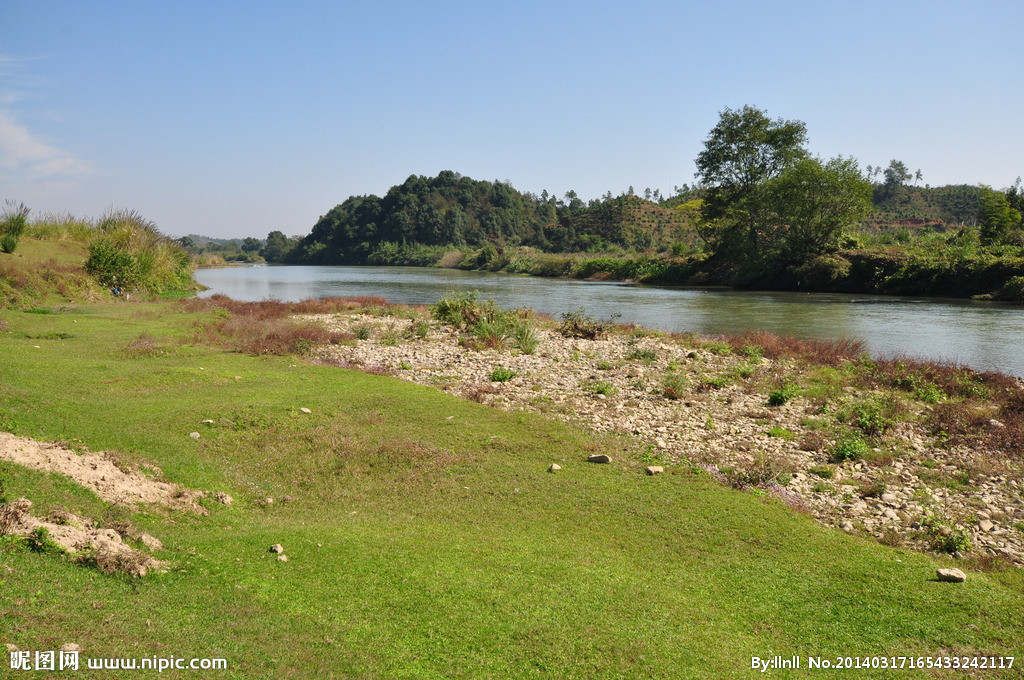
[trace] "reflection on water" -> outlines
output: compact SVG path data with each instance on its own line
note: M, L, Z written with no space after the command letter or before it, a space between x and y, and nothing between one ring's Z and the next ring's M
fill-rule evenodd
M998 370L1024 378L1024 309L1018 306L955 300L932 300L856 295L750 292L668 288L605 282L584 282L443 269L384 267L258 266L198 270L195 279L211 288L202 295L221 293L240 300L280 299L287 300L331 296L381 296L398 303L429 304L451 291L477 291L506 307L529 307L558 317L566 311L582 307L591 317L606 318L672 331L710 333L740 332L754 330L819 338L845 337L863 340L873 354L887 356L898 354L960 362L981 370Z

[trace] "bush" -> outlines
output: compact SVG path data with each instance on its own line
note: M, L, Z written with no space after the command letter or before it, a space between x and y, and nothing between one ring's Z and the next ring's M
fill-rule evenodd
M506 367L500 366L495 366L490 373L489 378L492 382L505 382L510 380L518 374L516 372Z
M973 547L969 532L952 526L947 522L934 515L929 515L922 520L922 526L930 548L935 551L953 554L957 553L964 554L970 551Z
M612 320L597 320L586 314L582 307L563 313L559 332L565 337L589 339L594 340L599 339L606 334L612 324Z
M192 259L179 243L160 234L153 224L134 211L113 211L102 218L98 227L99 235L89 246L90 255L85 265L86 271L105 287L144 291L151 294L171 294L192 291L193 285L191 277Z
M866 440L858 433L852 432L848 432L838 439L832 448L832 459L836 462L840 462L848 460L857 460L863 458L869 453L870 449Z
M592 381L584 385L584 389L590 393L608 396L612 396L618 392L618 389L610 381Z
M796 385L791 383L787 383L781 387L771 392L768 397L768 406L781 406L785 404L798 394L798 389Z
M641 361L645 363L651 363L657 359L657 354L653 349L643 348L634 348L627 356L628 359Z
M0 249L5 253L13 253L27 224L27 217L30 210L23 204L16 204L8 199L0 224Z
M681 373L673 372L666 375L662 383L662 395L668 399L677 400L683 398L691 388L691 383L687 376Z

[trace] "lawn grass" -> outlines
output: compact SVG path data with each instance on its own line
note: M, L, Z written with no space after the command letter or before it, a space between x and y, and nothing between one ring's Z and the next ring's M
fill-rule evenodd
M625 439L590 436L539 416L504 412L387 377L308 364L298 357L251 356L187 344L197 322L214 317L170 303L121 304L35 314L0 310L10 328L0 334L0 429L49 441L59 440L154 463L175 483L234 495L231 508L207 501L211 514L203 517L152 508L130 513L110 506L59 477L0 463L8 498L28 496L39 510L61 507L87 516L126 519L163 540L170 572L134 580L9 547L0 553L0 641L39 651L76 641L87 656L149 656L224 657L230 669L217 677L483 678L750 678L752 656L978 654L1024 656L1024 579L1019 571L972 573L963 585L934 582L938 560L828 530L772 500L718 486L706 474L676 465L660 476L644 476L640 453ZM609 466L584 462L595 451L613 456ZM278 562L266 549L281 542L290 561ZM81 677L138 677L132 673L80 672ZM859 670L851 677L890 677L893 671ZM944 677L904 669L900 677ZM563 467L556 475L545 471L552 461ZM1018 677L1015 670L984 677Z

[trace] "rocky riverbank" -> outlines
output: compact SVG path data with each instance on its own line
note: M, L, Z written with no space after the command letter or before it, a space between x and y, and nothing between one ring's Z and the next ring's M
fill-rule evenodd
M455 330L438 322L355 313L313 316L320 323L358 339L349 344L317 349L318 360L361 370L382 371L503 409L535 411L598 431L613 431L636 437L649 446L649 459L665 466L691 464L703 467L724 483L775 496L824 523L850 533L874 536L885 543L1024 565L1024 488L1021 457L975 445L959 444L926 426L925 417L941 397L919 391L917 397L843 383L843 371L788 359L769 360L755 346L737 352L721 341L691 336L676 337L637 329L620 329L595 339L563 336L552 324L534 330L537 346L531 354L501 346L483 349ZM856 420L874 414L884 426L872 427ZM991 417L982 427L996 430L1007 426ZM871 435L863 437L850 426L854 420ZM899 414L890 418L881 404Z

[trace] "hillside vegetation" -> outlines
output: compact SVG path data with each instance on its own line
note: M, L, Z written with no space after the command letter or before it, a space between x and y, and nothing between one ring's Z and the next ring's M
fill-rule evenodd
M951 296L1024 302L1024 192L1019 182L1002 192L983 186L919 186L922 172L912 174L901 161L862 170L855 159L839 156L828 160L815 157L806 149L807 130L801 121L771 120L763 110L725 110L697 159L699 185L681 187L669 198L645 189L643 198L630 191L585 202L572 190L562 197L519 192L506 182L477 181L448 170L433 178L413 175L383 196L352 196L320 218L305 237L288 237L275 230L257 247L266 261L287 263L440 266L557 276L615 278L678 285L725 285L750 288Z
M78 219L70 216L48 216L27 224L12 252L0 253L0 308L21 308L57 302L99 301L110 296L174 297L194 292L197 286L191 277L193 266L192 258L179 243L161 235L154 225L134 211L113 211L96 221Z

